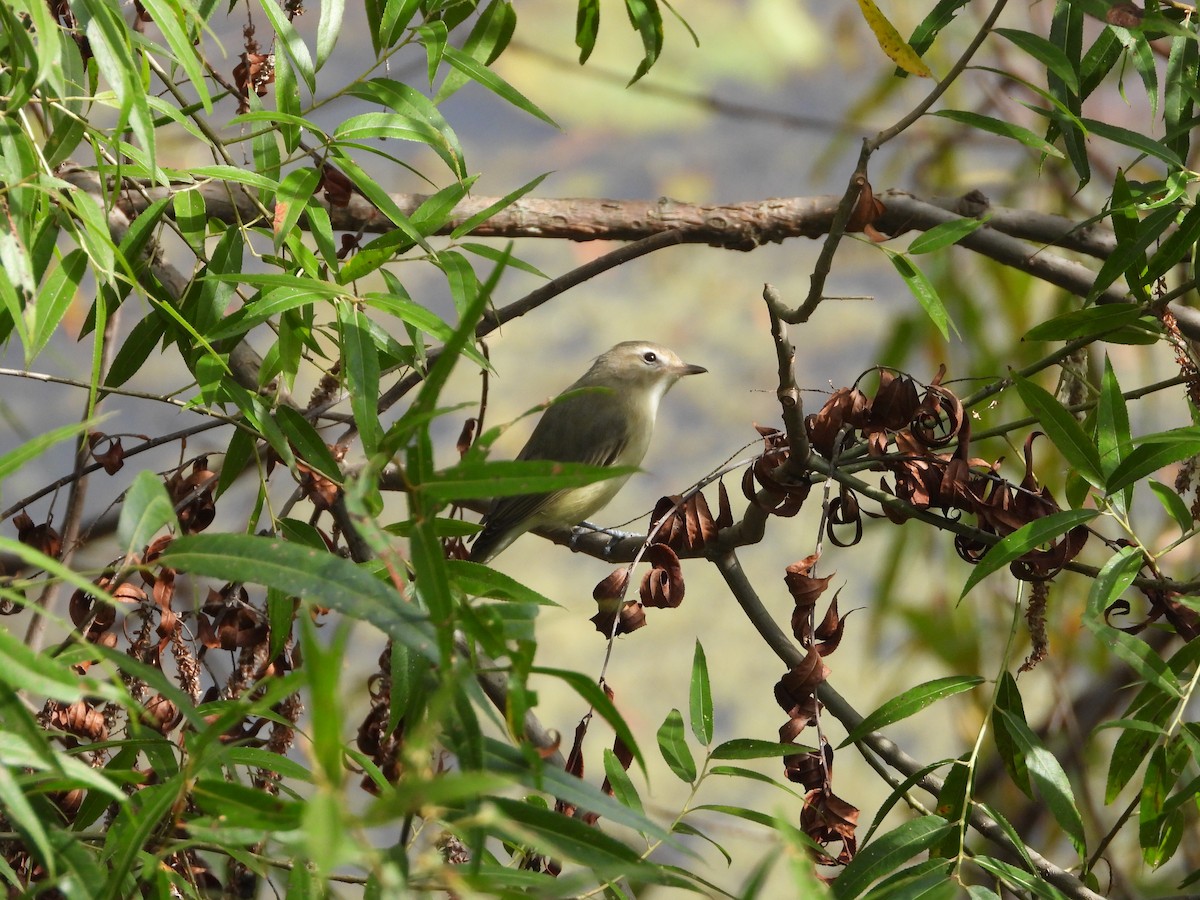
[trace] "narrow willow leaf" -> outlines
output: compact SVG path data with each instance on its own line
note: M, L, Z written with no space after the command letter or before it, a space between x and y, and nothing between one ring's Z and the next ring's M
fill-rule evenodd
M1164 143L1156 140L1145 134L1098 120L1083 118L1082 122L1086 129L1092 134L1136 150L1141 153L1164 162L1173 169L1182 168L1182 162L1177 154Z
M751 738L738 738L724 742L712 750L711 759L749 759L778 757L813 752L814 748L792 743L783 743Z
M493 71L485 67L468 55L447 45L444 50L444 59L457 69L510 104L556 128L557 124L553 119Z
M960 600L968 594L972 588L989 575L997 571L1030 551L1059 537L1098 516L1100 511L1093 509L1073 509L1060 511L1029 522L991 547L971 572L960 594Z
M599 27L600 15L600 7L599 0L578 0L575 34L575 45L580 48L579 65L585 64L594 49Z
M1172 518L1184 534L1190 531L1194 524L1189 507L1179 494L1171 488L1156 481L1148 481L1148 486L1158 499L1164 509Z
M996 28L995 33L1002 36L1039 61L1062 82L1066 89L1078 95L1080 88L1077 72L1075 67L1061 48L1040 35L1008 28Z
M882 248L930 319L938 329L944 339L948 340L950 327L958 334L958 328L954 326L936 289L920 269L906 255Z
M911 255L918 255L933 252L955 244L985 225L987 221L987 217L981 219L963 218L940 223L917 237L910 243L907 252Z
M43 350L57 330L76 295L87 268L87 256L82 250L77 249L68 253L45 281L38 293L36 302L33 306L34 316L25 355L26 364L32 361Z
M641 800L631 779L614 752L610 748L605 748L603 762L606 778L616 800L638 814L644 814L644 810Z
M1025 378L1014 375L1013 380L1023 403L1038 420L1047 436L1074 470L1090 484L1097 487L1104 487L1104 479L1098 450L1076 419L1049 392Z
M290 171L280 183L276 196L273 227L273 238L276 251L278 251L297 224L312 196L321 178L321 173L317 168L307 167Z
M1085 337L1100 337L1107 333L1137 321L1146 314L1140 306L1131 303L1095 305L1056 316L1033 327L1025 334L1023 340L1030 341L1067 341Z
M310 599L350 616L371 622L387 634L432 659L436 659L432 632L422 613L413 605L402 601L394 586L381 580L347 559L283 541L243 534L202 534L179 538L168 547L161 559L164 565L217 579L267 585L293 595Z
M172 502L160 477L150 470L144 470L137 475L125 494L118 523L118 537L120 549L130 554L139 553L159 530L168 525L178 528L178 522Z
M380 369L378 351L370 335L370 329L364 313L348 303L339 303L337 307L342 363L355 423L361 436L364 451L369 456L374 454L384 434L380 423L377 406L380 393Z
M695 645L690 689L689 708L690 725L693 733L702 746L707 746L711 743L713 735L713 707L712 694L705 654L698 639Z
M845 900L860 896L870 884L894 871L899 867L936 844L952 829L951 825L937 815L925 815L905 822L890 832L876 838L860 849L853 859L840 873L832 886L832 894L835 900Z
M644 775L646 774L646 765L637 741L632 730L604 691L597 685L595 681L582 673L569 670L534 666L530 673L546 675L560 679L578 693L614 730L617 736L633 755ZM680 727L682 738L682 721Z
M279 39L277 45L282 44L283 54L290 66L300 75L311 94L316 90L315 70L311 56L303 39L275 0L258 0ZM276 59L277 73L282 60ZM279 93L284 89L279 86Z
M684 726L681 713L676 709L672 709L660 727L657 734L659 748L664 760L672 771L685 783L694 783L697 776L696 764L684 736Z
M315 70L320 70L332 52L342 28L345 5L345 0L326 0L321 4L317 32L317 50Z
M65 425L35 436L0 456L0 481L5 480L28 462L43 455L52 447L62 441L85 432L97 424L97 419Z
M548 461L505 460L484 462L467 462L436 473L414 489L423 495L440 502L487 497L510 496L546 492L581 486L631 474L638 470L633 467L606 467Z
M1000 710L1021 753L1038 794L1062 829L1067 835L1080 856L1085 857L1087 852L1083 824L1068 778L1060 763L1042 744L1040 740L1022 719L1004 710Z
M863 719L839 746L844 747L854 743L871 733L915 714L941 699L970 690L982 682L983 678L976 676L948 676L920 684L887 701Z
M1004 120L968 111L943 109L931 114L989 133L1016 141L1040 153L1056 158L1063 158L1063 153L1042 137L1031 130Z
M1116 493L1167 466L1200 454L1200 441L1190 440L1181 440L1177 443L1145 443L1144 438L1142 443L1132 449L1112 472L1105 487L1109 494Z

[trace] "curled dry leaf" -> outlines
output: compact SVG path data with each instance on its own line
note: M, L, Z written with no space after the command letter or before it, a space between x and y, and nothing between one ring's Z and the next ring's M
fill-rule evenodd
M827 783L826 772L821 753L816 751L806 753L790 755L783 758L785 776L790 782L799 784L810 790L821 787Z
M790 455L785 434L781 431L755 426L764 441L764 451L744 473L742 481L742 491L746 499L769 514L784 517L791 517L797 514L811 490L811 483L807 481L797 483L781 481L773 476L774 471L786 461ZM756 484L769 495L764 497L756 488Z
M200 457L193 465L191 474L185 477L178 470L166 481L165 486L176 510L182 530L187 534L193 534L205 530L215 518L215 505L212 492L218 481L218 474L207 469L207 457Z
M618 621L614 632L614 611L600 611L590 619L600 634L605 637L624 634L640 629L646 624L644 607L638 601L627 601L622 605Z
M316 189L323 191L325 200L333 207L346 207L349 203L354 189L350 179L334 166L327 163L322 166L321 176ZM348 249L345 237L343 237L343 248ZM355 237L354 247L358 245Z
M460 459L466 454L474 442L476 432L479 422L478 418L470 417L465 420L456 442L456 450L459 455Z
M643 578L640 589L640 596L643 605L648 607L675 608L681 604L684 596L684 583L680 561L674 551L665 544L652 544L647 549L643 558L652 565Z
M801 829L818 844L827 847L834 844L841 844L835 855L828 853L816 860L821 865L847 865L855 855L857 843L856 832L859 810L836 796L826 786L809 791L805 797L801 817Z
M701 549L715 539L719 528L702 493L698 491L684 500L679 494L660 498L653 511L650 521L660 523L654 537L654 543L664 544L681 553L693 552Z
M864 441L878 468L892 475L893 485L884 477L880 488L915 509L937 509L953 521L965 514L976 515L979 532L1002 538L1026 524L1061 509L1052 495L1035 481L1031 434L1025 445L1026 474L1020 485L1014 485L999 474L1001 460L990 462L970 456L970 428L960 400L942 384L946 371L943 365L923 391L910 375L878 369L879 385L873 397L856 387L836 390L819 412L805 420L814 451L834 461L845 439ZM1082 550L1088 535L1087 526L1080 526L1044 547L1036 548L1009 566L1015 577L1035 582L1053 577ZM861 511L853 493L844 489L830 508L828 535L837 546L856 542L861 532ZM962 559L977 563L993 542L983 537L956 535L955 546ZM885 504L884 515L898 524L907 519L903 509ZM835 531L835 526L853 525L854 530L848 537ZM954 442L952 453L937 452Z
M1118 2L1110 6L1106 13L1106 20L1109 25L1130 29L1135 29L1141 27L1144 16L1144 11L1131 2Z
M869 182L864 180L861 190L846 225L846 231L850 233L860 232L864 233L873 241L878 243L888 240L888 237L876 229L873 223L881 217L886 210L885 205L873 195L873 191Z
M628 566L623 566L614 570L593 588L593 597L602 612L606 611L611 612L615 611L625 595L630 575L630 570Z
M62 539L58 532L48 523L35 524L23 510L13 518L13 522L17 529L17 537L20 542L48 556L56 559L60 556L62 549Z
M239 95L238 115L243 115L251 111L247 98L251 89L260 97L265 96L269 90L268 86L275 81L274 55L258 53L256 42L251 41L249 46L254 48L243 53L239 63L232 71L234 83Z
M123 468L124 452L120 438L113 438L98 432L93 432L88 435L89 449L96 462L100 464L106 473L111 476L115 474ZM106 442L108 443L108 449L101 453L97 451L97 447Z

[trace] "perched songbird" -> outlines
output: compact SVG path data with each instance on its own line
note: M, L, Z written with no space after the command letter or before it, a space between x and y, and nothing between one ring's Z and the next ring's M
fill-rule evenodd
M667 347L644 341L622 342L597 358L589 370L563 393L580 392L555 401L545 411L517 459L524 460L548 460L604 466L638 466L650 443L660 400L670 387L683 376L707 372L705 368L685 363ZM540 527L570 527L582 522L605 506L628 480L628 474L587 485L548 493L494 498L483 521L484 527L471 547L470 560L488 562L527 530Z

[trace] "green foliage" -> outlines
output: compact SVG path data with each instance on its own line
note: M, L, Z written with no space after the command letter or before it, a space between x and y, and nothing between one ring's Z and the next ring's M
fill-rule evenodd
M955 143L996 138L1020 159L1022 217L999 206L927 227L903 251L880 247L910 295L881 356L897 369L924 351L980 385L961 397L941 373L926 386L892 368L833 396L799 441L795 387L780 376L785 424L745 474L746 511L712 513L699 492L665 502L639 601L626 600L629 569L596 586L601 634L639 628L644 606L682 599L684 578L706 555L785 670L772 696L784 716L778 740L744 732L720 699L728 647L695 643L689 672L657 671L653 687L669 709L651 738L634 691L618 696L602 674L542 664L538 614L558 600L465 557L463 509L483 499L581 487L634 470L485 457L503 427L464 432L455 462L439 463L438 443L466 417L447 389L455 369L491 374L483 336L527 310L496 305L514 272L546 280L510 238L561 225L564 213L511 212L545 175L475 203L483 161L468 158L445 102L464 89L548 127L556 121L497 64L526 40L523 6L504 0L366 0L359 19L372 52L346 80L330 65L355 9L334 0L298 19L296 4L265 0L244 9L211 2L0 0L0 335L23 377L54 353L69 356L83 420L23 437L0 456L0 474L18 539L0 538L9 567L0 582L0 876L11 894L206 896L222 890L327 897L348 883L367 894L628 895L658 885L714 896L770 896L772 878L790 895L848 897L1096 897L1108 871L1115 886L1149 893L1194 886L1200 727L1195 720L1200 614L1188 551L1197 532L1200 380L1186 312L1166 304L1192 298L1200 215L1192 164L1199 26L1180 8L1136 10L1057 0L1047 29L986 26L980 60L957 29L970 4L931 2L907 42L875 3L860 2L862 34L902 67L869 56L891 91L909 73L953 76L865 145L842 208L791 234L830 228L809 305L784 317L807 322L848 227L885 242L900 195L859 206L872 153L900 137L933 177L955 182ZM852 561L879 548L846 546L895 522L878 602L851 622L902 614L921 662L955 674L903 676L865 718L834 690L827 659L855 634L833 600L819 619L821 539L793 521L812 482L828 485L820 531ZM635 44L629 85L645 79L670 43L698 36L666 0L578 1L573 42L584 64L616 20ZM758 539L773 549L818 546L785 574L796 607L785 635L740 570L736 547ZM100 469L120 483L110 541L65 495ZM168 402L189 424L173 436L105 417L121 397ZM870 828L859 834L859 785L839 774L856 744L885 776ZM1129 78L1144 90L1152 129L1096 118ZM76 471L57 484L28 483L29 464L69 439L76 442ZM954 745L948 759L918 761L896 749L906 728L939 728ZM188 375L182 393L131 391L130 381L156 359ZM570 748L541 720L553 692L585 711ZM1024 479L1010 481L990 443L1025 439ZM223 72L217 35L249 17L238 65ZM895 585L910 565L936 598L908 609ZM1059 652L1051 691L1052 704L1022 674ZM729 821L770 847L755 863L727 835ZM779 307L771 306L776 333L760 344L791 369ZM1183 395L1150 426L1135 399ZM746 234L697 235L681 224L680 239L746 248ZM726 887L691 862L714 853L731 870ZM738 703L770 705L769 686L738 683ZM926 155L918 120L956 137ZM731 778L754 799L706 803ZM1178 374L1129 388L1163 357ZM143 454L162 443L179 458L158 471ZM1037 191L1054 199L1077 223L1048 218ZM673 777L687 797L674 806L655 793ZM543 288L550 298L594 270L587 267ZM417 197L388 190L416 176L430 191ZM979 623L954 634L954 600ZM176 139L210 162L177 164ZM1020 95L998 111L992 79ZM1023 615L1031 649L1018 670ZM974 569L945 564L951 545ZM614 737L599 748L592 721Z

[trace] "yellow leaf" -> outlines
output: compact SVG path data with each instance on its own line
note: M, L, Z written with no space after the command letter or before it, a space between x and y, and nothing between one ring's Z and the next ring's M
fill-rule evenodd
M931 78L933 73L879 9L872 0L857 0L864 17L874 34L879 45L886 55L905 71L916 76Z

